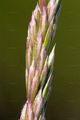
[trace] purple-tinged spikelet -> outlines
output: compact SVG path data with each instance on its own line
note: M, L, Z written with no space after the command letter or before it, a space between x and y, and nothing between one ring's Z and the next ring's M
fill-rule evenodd
M60 0L39 0L32 14L31 20L29 24L28 31L26 47L26 70L25 74L26 79L26 83L27 99L25 104L23 107L21 114L20 120L45 120L45 111L48 98L51 88L51 82L53 75L53 67L55 52L55 43L53 46L53 40L54 34L56 30L57 18L57 16L60 4Z

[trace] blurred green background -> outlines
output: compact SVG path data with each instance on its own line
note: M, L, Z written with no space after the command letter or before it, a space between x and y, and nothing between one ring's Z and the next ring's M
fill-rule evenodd
M0 120L18 120L19 118L21 109L26 99L25 86L25 47L27 32L28 23L29 23L32 11L34 8L36 4L37 0L0 0ZM61 13L59 19L56 33L55 40L57 44L56 48L55 67L55 77L52 84L52 89L51 96L50 96L47 108L46 115L47 120L80 120L80 0L63 0L62 2Z

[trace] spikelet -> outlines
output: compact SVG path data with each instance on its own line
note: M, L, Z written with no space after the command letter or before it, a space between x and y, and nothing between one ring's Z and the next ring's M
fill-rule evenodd
M55 52L55 43L53 46L52 42L53 43L54 34L56 30L57 20L59 18L57 18L60 5L60 0L39 0L32 14L31 20L29 24L28 31L27 41L26 46L26 76L25 74L26 79L26 83L27 99L25 105L24 105L21 113L20 120L45 120L45 111L48 98L51 88L51 82L53 75L53 67Z

